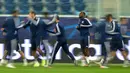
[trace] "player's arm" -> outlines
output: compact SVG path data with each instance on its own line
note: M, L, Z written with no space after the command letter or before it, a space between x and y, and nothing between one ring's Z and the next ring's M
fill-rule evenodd
M113 33L115 29L115 23L116 22L112 21L112 26L113 24L112 30L106 32L110 33Z
M78 25L76 27L77 30L80 30L80 21L79 19Z
M6 31L7 23L8 19L6 19L4 23L3 25L2 23L2 27L1 30L3 35L6 35Z
M6 28L5 24L3 24L1 30L2 32L6 32L5 28Z
M27 28L25 27L29 26L30 22L28 19L24 19L24 21L21 21L19 27L18 25L17 29L23 28Z
M80 30L80 26L79 25L75 27L77 28L75 29Z
M53 36L57 36L61 34L61 32L59 26L60 25L56 25L56 29L55 31L54 29L55 33L49 33L49 35Z
M55 35L56 33L56 32L49 30L47 30L50 36L57 36Z
M36 20L28 17L28 21L29 21L35 25L37 26L40 20L40 18L36 18Z
M114 32L115 29L119 27L118 26L115 21L112 21L112 26L113 24L112 30L108 31L107 32L107 33L112 35L115 34L120 34L120 32Z
M58 14L54 14L53 19L48 23L45 24L50 25L54 23L55 23L57 15Z
M4 24L2 24L2 26L1 31L5 31L5 29L7 26L8 19L7 18L4 22Z
M116 24L113 20L112 23L112 27L113 25L112 30L108 31L105 31L109 34L117 34L117 33L113 31L116 29Z
M86 17L84 22L83 20L80 25L80 27L91 27L92 25L93 24L89 21L91 20L88 20Z

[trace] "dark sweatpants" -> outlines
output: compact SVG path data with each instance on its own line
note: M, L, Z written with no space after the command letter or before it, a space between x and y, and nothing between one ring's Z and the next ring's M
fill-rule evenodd
M53 64L53 63L55 59L55 57L57 53L61 46L63 50L74 62L75 59L73 55L71 54L73 53L70 53L68 48L67 43L66 41L63 42L61 41L58 42L57 41L54 47L53 53L52 54L52 58L50 63Z

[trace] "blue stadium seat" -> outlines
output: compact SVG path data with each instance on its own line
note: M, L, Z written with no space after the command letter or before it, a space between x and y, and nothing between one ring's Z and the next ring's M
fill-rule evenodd
M27 4L28 2L28 0L19 0L19 3L22 3Z
M0 8L0 14L2 14L2 10Z
M60 0L61 3L69 3L71 1L69 0Z
M47 9L50 14L58 13L57 12L57 7L58 7L57 3L47 3L46 6Z
M2 6L0 2L0 15L2 12Z
M64 14L71 14L72 13L71 8L71 4L69 3L61 3L61 7L60 5L61 9L61 13Z
M33 9L37 14L42 13L43 8L43 4L41 3L36 3L32 5Z
M4 1L6 4L10 4L15 2L15 0L4 0Z
M5 13L9 14L13 12L11 11L14 11L16 7L16 4L6 4L5 7Z
M85 1L83 0L74 0L75 3L83 3Z
M46 2L51 3L55 3L56 0L46 0Z
M0 0L0 4L4 3Z
M43 1L41 0L32 0L32 2L37 3L38 2L39 3Z
M29 5L27 4L19 4L19 10L20 14L28 14L29 10Z
M2 3L0 3L0 10L2 7Z
M84 3L76 3L74 7L75 7L75 10L79 11L83 11L86 7Z

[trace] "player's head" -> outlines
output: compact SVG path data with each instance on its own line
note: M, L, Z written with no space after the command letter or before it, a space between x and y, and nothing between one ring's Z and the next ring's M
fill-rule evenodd
M123 24L128 24L128 19L124 17L122 18L120 18L120 23Z
M49 13L47 12L43 12L43 15L46 17L44 18L48 18Z
M19 13L17 10L14 10L12 13L12 14L14 17L18 17Z
M112 14L107 14L106 17L107 22L108 21L112 21L113 17Z
M80 12L79 14L79 18L85 18L86 17L86 13L84 12Z
M86 14L86 18L90 18L87 16Z
M60 19L58 15L56 17L56 22L59 22Z
M31 18L35 18L36 14L34 11L30 11L29 14L29 15Z

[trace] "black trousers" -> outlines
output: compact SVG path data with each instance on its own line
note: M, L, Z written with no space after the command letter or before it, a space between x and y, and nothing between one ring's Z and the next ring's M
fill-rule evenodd
M63 50L74 62L75 59L73 55L71 54L73 53L70 53L68 48L67 43L66 41L63 42L59 41L61 42L56 42L56 45L55 43L54 49L52 55L51 62L50 62L52 65L55 59L55 57L57 53L61 46Z

